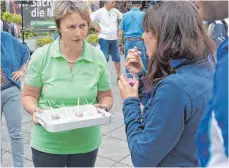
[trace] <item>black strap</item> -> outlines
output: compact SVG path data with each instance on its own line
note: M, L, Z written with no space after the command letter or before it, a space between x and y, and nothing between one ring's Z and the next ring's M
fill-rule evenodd
M221 20L223 24L227 35L228 35L228 26L226 21L225 20Z

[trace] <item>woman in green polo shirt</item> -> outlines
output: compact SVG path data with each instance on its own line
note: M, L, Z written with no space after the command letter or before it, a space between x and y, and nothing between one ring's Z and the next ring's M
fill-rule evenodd
M37 122L36 115L42 109L49 109L49 102L53 108L61 107L61 101L67 106L73 106L77 105L77 99L80 98L80 104L84 104L83 100L87 100L89 104L96 104L101 108L110 109L112 105L112 96L110 79L106 61L101 51L92 46L85 41L90 23L90 17L87 5L81 1L57 1L54 10L54 20L59 31L60 37L53 42L35 51L30 60L22 97L23 104L26 110L32 114L34 124L31 135L31 143L34 167L93 167L96 159L98 148L101 142L100 126L98 126L53 133L48 132Z

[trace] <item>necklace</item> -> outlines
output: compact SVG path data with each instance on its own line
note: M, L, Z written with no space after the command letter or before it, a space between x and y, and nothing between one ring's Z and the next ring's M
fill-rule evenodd
M75 64L75 62L76 62L78 58L74 61L71 61L66 58L67 57L64 57L66 61L70 64ZM59 44L60 42L60 52L64 55L63 51L62 53L62 48L63 44L62 46L62 41L61 38ZM83 53L83 48L80 55L80 57Z

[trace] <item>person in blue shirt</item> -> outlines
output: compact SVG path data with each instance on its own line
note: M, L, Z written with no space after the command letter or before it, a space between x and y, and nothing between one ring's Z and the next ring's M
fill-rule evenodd
M11 141L12 154L14 167L23 167L24 153L24 142L23 137L21 132L22 122L22 111L23 107L21 101L21 88L20 77L25 73L23 73L25 65L29 57L30 52L27 46L22 44L15 38L10 34L6 32L1 31L1 97L1 108L6 120L8 130Z
M221 44L218 49L217 54L217 59L216 70L214 76L214 81L213 94L212 98L209 103L208 108L204 114L201 121L197 135L198 150L200 161L202 167L228 167L229 160L228 159L228 37L225 37L225 40ZM224 19L228 17L228 1L197 1L196 3L199 8L199 12L202 19L206 21L211 22L215 20L220 20Z
M52 37L53 39L54 40L55 40L59 37L59 33L58 32L54 32Z
M149 65L147 73L143 68L143 63L136 47L128 51L127 58L125 64L130 72L138 75L139 79L132 88L122 74L119 81L120 92L123 99L123 113L127 138L133 164L136 167L196 167L200 166L197 151L196 134L200 120L206 108L211 95L213 80L214 68L208 60L208 55L214 53L214 44L207 34L195 4L189 1L161 1L152 6L144 16L143 25L144 30L143 37L146 47L147 54L149 58ZM141 103L145 107L141 111Z
M227 27L225 25L224 20L215 20L217 21L212 21L208 22L204 21L205 26L206 25L208 32L209 36L211 36L212 40L215 42L216 46L217 49L226 38L228 36L227 33Z
M141 11L140 12L141 5L142 7L142 2L138 0L133 0L132 3L132 9L128 12L124 14L120 24L119 34L118 37L119 43L119 47L122 47L122 40L124 37L124 54L126 59L128 52L128 50L136 46L141 53L141 57L145 68L147 69L148 65L148 58L146 55L146 50L143 39L142 38L143 31L144 31L142 26L143 18L145 13ZM126 71L127 72L128 72L127 68Z

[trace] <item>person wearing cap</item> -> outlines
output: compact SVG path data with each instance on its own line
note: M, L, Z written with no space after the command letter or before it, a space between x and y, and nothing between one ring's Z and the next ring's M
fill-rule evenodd
M122 40L124 35L124 54L126 59L128 51L128 50L134 48L132 47L137 47L137 48L141 53L141 57L145 68L147 69L148 59L146 55L146 50L144 42L142 38L143 30L144 32L142 25L144 14L144 12L140 11L140 9L142 5L142 1L137 0L133 0L132 3L132 9L128 12L124 14L120 24L120 29L118 37L119 41L119 46L121 46ZM126 71L127 72L128 72L127 68Z
M202 117L197 135L197 143L198 151L201 167L228 167L228 105L228 36L219 47L217 53L217 60L216 69L214 77L213 95L209 103L208 108ZM198 6L200 15L203 20L210 22L217 20L221 20L228 17L228 1L196 1L196 5Z

